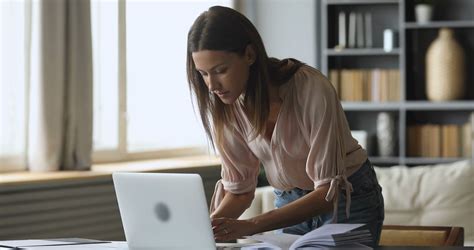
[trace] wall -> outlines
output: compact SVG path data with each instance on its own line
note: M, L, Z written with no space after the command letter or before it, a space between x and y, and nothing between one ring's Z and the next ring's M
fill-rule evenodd
M306 0L289 1L287 0L259 0L255 1L240 1L236 7L250 19L255 24L263 39L269 56L280 58L292 57L300 60L314 67L319 68L319 31L319 18L316 14L320 5L320 1Z

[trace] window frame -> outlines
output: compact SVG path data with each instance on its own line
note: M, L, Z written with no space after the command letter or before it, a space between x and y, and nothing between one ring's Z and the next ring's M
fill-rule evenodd
M207 146L195 147L185 147L135 152L127 152L127 123L128 119L127 112L127 81L126 34L126 0L118 0L118 83L119 85L118 90L119 94L118 105L118 148L109 150L96 150L92 149L92 160L94 164L103 163L129 161L145 160L176 157L203 155L216 155L217 153L211 149L209 141L207 142ZM234 0L223 0L228 2L228 6L235 9L242 7Z

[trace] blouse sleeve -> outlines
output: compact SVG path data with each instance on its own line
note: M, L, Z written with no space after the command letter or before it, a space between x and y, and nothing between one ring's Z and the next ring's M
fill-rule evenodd
M347 199L346 206L346 214L349 218L350 205L352 186L348 180L345 171L344 159L346 153L344 141L344 129L345 116L335 90L330 83L321 73L314 71L305 74L298 95L302 109L302 117L303 126L307 134L307 138L310 149L306 164L306 171L309 177L314 183L314 189L330 182L330 186L325 198L328 201L333 201L334 206L333 221L337 221L337 205L339 189L342 188L346 190Z
M223 199L225 194L224 190L236 194L240 194L255 191L257 183L257 179L259 171L259 161L249 148L242 134L238 129L225 127L224 130L223 142L221 148L217 147L220 154L222 164L221 175L222 179L217 182L211 202L210 209L211 213L216 209Z

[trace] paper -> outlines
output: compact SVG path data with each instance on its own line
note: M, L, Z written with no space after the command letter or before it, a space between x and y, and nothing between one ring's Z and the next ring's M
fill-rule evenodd
M264 242L283 249L289 249L289 248L297 239L301 237L302 236L297 235L281 233L277 234L269 234L255 235L246 237L246 238Z
M70 242L65 241L61 241L41 240L11 240L9 241L0 241L0 246L7 247L17 247L36 246L56 245L58 244L60 245L63 244L70 244Z
M31 248L36 248L48 246L48 247L66 245L68 246L73 245L82 245L80 246L91 244L95 244L93 245L108 243L108 241L103 241L86 239L78 238L66 238L62 239L52 239L40 240L36 239L24 240L16 240L0 241L0 247L13 248L20 248L24 249Z
M92 250L110 250L114 249L123 250L128 250L128 246L126 242L122 243L112 243L90 244L85 244L69 245L47 246L40 246L32 247L20 248L23 250L23 249L28 250L40 250L44 249L53 250L82 250L87 249Z
M238 250L236 249L243 250L258 250L277 249L281 249L274 246L266 243L217 243L217 250Z
M361 246L365 246L359 243L364 243L371 242L371 233L366 229L358 229L365 224L326 224L302 236L290 234L268 234L248 236L246 238L260 241L271 245L277 249L295 249L320 247L333 249L336 248L361 248Z

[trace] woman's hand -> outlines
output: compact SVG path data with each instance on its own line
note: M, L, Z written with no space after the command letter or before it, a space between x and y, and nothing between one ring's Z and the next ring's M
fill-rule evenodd
M234 240L246 236L253 235L255 231L255 223L249 220L240 220L229 218L216 218L212 219L211 223L213 230L215 240L220 242Z

